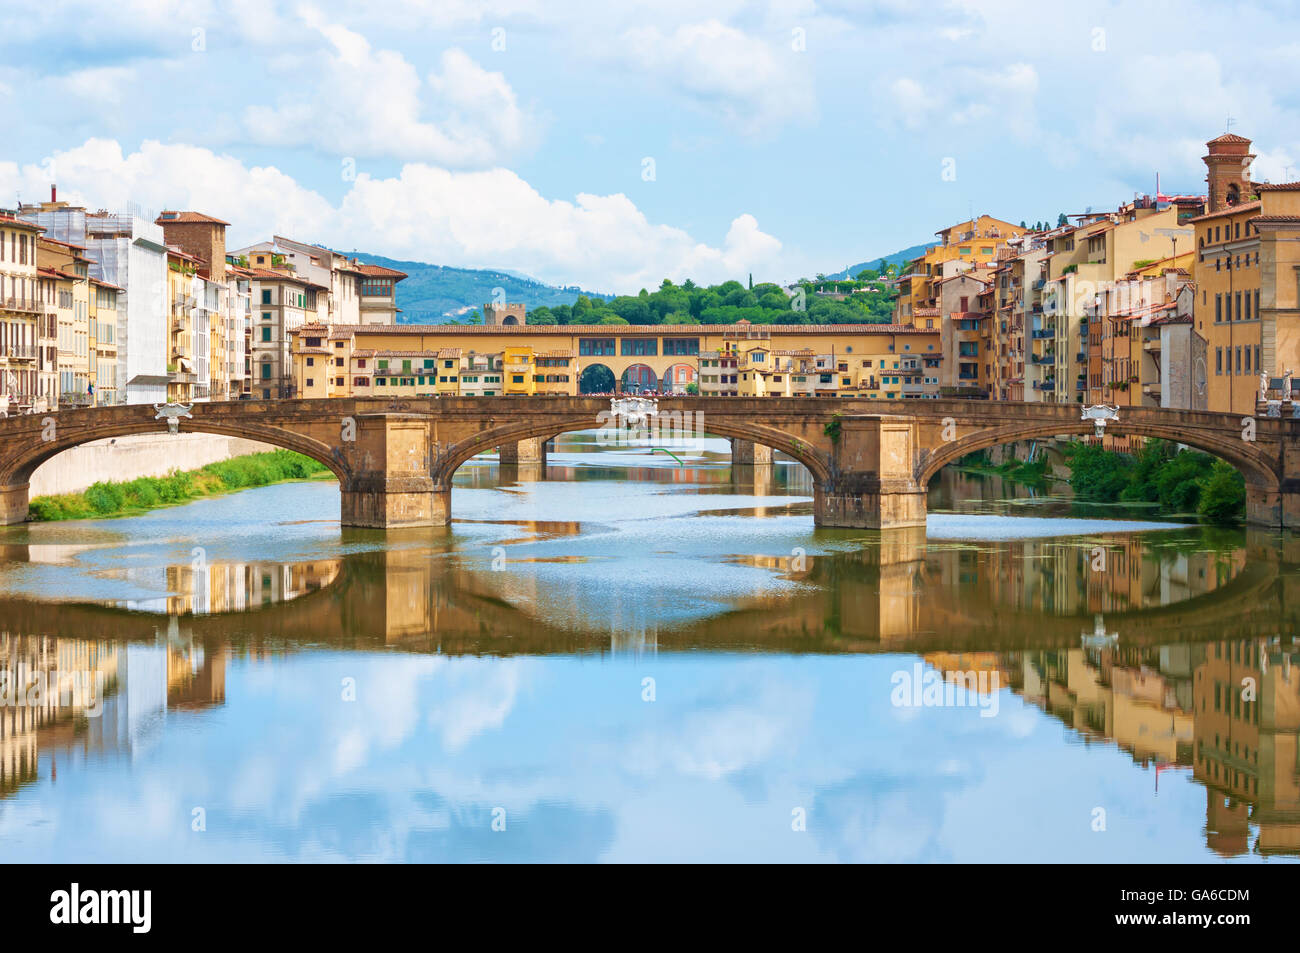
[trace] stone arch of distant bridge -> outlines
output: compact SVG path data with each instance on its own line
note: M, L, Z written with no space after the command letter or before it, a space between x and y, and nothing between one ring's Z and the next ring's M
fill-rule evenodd
M470 458L503 444L539 438L549 440L563 433L597 430L606 425L606 420L595 420L589 414L558 423L554 420L512 423L482 431L442 452L435 463L432 476L436 485L449 487L455 471ZM827 456L798 437L776 427L753 423L747 419L711 414L704 423L704 430L714 436L740 439L782 451L806 467L816 481L821 482L830 478L830 465ZM661 423L666 427L678 427L693 432L693 423L683 415Z

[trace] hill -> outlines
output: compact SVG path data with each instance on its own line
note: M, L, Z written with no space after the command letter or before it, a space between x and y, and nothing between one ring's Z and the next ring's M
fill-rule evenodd
M585 291L577 287L558 287L504 271L448 267L420 262L399 260L360 252L347 252L365 263L396 269L406 273L409 277L397 284L397 304L402 313L398 315L400 323L446 323L463 318L493 298L495 288L502 288L508 302L523 302L530 312L540 306L572 305L581 294L593 299L606 299L612 296Z
M877 269L882 257L887 264L895 264L901 266L924 252L933 242L908 247L892 254L874 258L856 264L834 274L829 274L824 277L829 280L842 280L854 277L864 269L870 268Z

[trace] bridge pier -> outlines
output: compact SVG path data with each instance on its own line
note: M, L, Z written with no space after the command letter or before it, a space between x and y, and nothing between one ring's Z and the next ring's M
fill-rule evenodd
M431 475L431 427L428 418L417 414L381 413L354 415L355 439L344 444L350 463L350 475L341 481L341 526L390 529L405 527L446 525L450 518L450 486L436 481Z
M0 525L9 525L25 522L28 516L29 508L29 483L24 483L0 486Z
M450 488L436 486L430 478L386 478L382 477L357 478L341 489L341 526L351 527L391 529L404 527L448 525L450 518Z
M885 415L854 415L835 418L831 473L829 478L818 483L814 492L814 524L826 527L869 529L925 526L927 495L925 488L914 479L913 466L916 438L914 422L909 418Z
M547 439L538 437L501 445L498 449L499 455L499 461L502 465L521 464L519 465L538 464L545 467L547 462Z
M732 466L766 466L773 464L773 449L769 446L737 438L731 438L731 444Z
M1246 484L1246 523L1251 525L1300 530L1300 480L1283 480L1280 489L1275 490Z
M883 480L872 474L852 474L826 485L817 485L814 494L814 525L832 528L888 529L902 527L925 527L927 512L927 493L910 480Z

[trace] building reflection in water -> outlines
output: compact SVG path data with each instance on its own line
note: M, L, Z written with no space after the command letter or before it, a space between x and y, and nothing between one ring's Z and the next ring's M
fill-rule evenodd
M226 705L226 669L232 659L260 660L313 647L484 655L596 653L632 657L677 651L890 652L917 655L938 672L999 672L999 683L1063 724L1084 744L1114 745L1144 767L1189 775L1206 793L1205 842L1219 854L1300 854L1300 682L1295 606L1300 606L1298 554L1271 544L1212 547L1199 532L970 543L926 539L923 531L884 534L846 554L735 554L728 562L783 577L796 585L783 588L758 585L726 611L701 619L664 624L653 593L611 598L593 615L579 588L558 588L516 554L512 572L494 572L476 555L427 546L373 550L295 564L199 563L166 568L167 598L130 608L165 608L163 617L92 606L0 602L12 634L0 633L0 669L12 683L25 671L102 673L104 710L96 717L59 698L0 709L0 795L90 756L130 756L156 736L170 713ZM581 535L581 523L512 521L522 538L557 540ZM556 628L535 611L545 605L582 628ZM530 564L564 559L542 555Z

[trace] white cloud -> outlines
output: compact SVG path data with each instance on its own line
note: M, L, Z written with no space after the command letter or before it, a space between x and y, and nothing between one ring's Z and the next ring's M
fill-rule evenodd
M629 63L658 76L665 83L680 90L731 125L750 133L764 132L768 126L811 117L816 108L810 80L801 67L805 54L773 46L716 18L682 25L668 35L655 26L633 28L622 34L622 43L609 47L612 54L626 57Z
M33 198L46 193L52 171L57 177L61 197L93 207L120 207L133 200L148 208L193 208L232 222L228 243L232 248L278 233L339 248L457 266L502 268L529 273L553 283L580 284L593 290L633 291L666 278L712 281L773 272L782 247L776 238L762 231L752 214L737 215L719 246L700 241L678 227L652 223L625 194L578 194L572 201L545 197L511 170L459 172L418 163L405 165L398 176L383 178L360 174L337 206L271 165L247 167L237 159L197 147L146 141L136 153L125 154L116 140L93 139L73 149L52 155L49 167L0 162L0 192Z
M442 53L440 69L422 80L414 66L398 51L373 48L364 36L325 19L311 8L304 8L303 20L327 39L330 49L321 54L288 54L272 70L280 75L275 105L255 104L244 110L246 134L256 143L283 146L311 146L330 154L363 157L385 156L427 161L458 168L491 166L526 143L530 124L505 76L482 68L462 50L453 48Z

